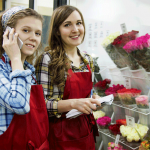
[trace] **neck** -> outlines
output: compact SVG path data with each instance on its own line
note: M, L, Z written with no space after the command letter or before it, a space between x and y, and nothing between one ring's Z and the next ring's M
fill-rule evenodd
M77 52L77 47L76 47L72 49L65 49L66 52L68 56L73 57L78 55Z

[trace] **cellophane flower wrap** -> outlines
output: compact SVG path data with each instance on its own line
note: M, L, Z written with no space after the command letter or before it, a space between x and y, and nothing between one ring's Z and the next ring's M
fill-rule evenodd
M141 36L139 37L134 40L130 41L127 43L126 44L123 48L128 54L133 55L131 56L135 58L134 59L148 72L150 72L150 36L149 34L145 34L147 35Z
M115 85L113 84L111 88L110 86L107 90L106 88L105 94L108 95L113 94L114 98L114 101L120 101L117 91L121 89L125 88L124 85L120 85L120 84Z
M117 91L118 95L120 99L123 104L128 105L136 104L135 98L141 94L141 90L134 88L128 89L124 88L122 89Z
M135 123L135 127L128 126L122 125L120 127L120 131L122 135L122 136L126 138L128 142L132 142L133 141L138 142L140 139L140 137L141 136L142 139L147 133L149 129L147 126L140 124ZM140 135L139 137L139 133Z
M148 96L146 95L141 95L135 98L136 102L138 108L147 109L149 109L149 105Z
M111 122L111 118L107 116L103 116L105 117L101 117L97 119L97 123L100 128L103 129L108 129L108 125L109 126Z
M105 91L108 87L109 89L109 83L110 85L111 81L110 79L104 79L104 80L97 82L94 86L94 88L99 96L107 96L105 95Z
M124 150L126 149L123 149L123 146L119 144L117 144L116 146L114 142L110 142L109 141L107 150Z
M115 48L121 55L126 65L132 70L136 70L140 68L139 64L137 62L133 57L133 56L126 52L123 48L125 45L127 43L132 40L135 40L137 35L138 31L136 31L132 30L132 31L121 35L116 38L112 44Z
M127 67L127 66L122 58L122 56L117 51L112 44L112 43L116 37L118 37L120 34L120 32L114 32L116 33L111 33L110 35L105 38L101 44L109 56L116 65L118 68L122 68Z

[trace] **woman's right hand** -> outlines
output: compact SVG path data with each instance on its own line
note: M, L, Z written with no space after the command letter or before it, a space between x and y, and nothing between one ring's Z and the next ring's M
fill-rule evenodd
M15 69L24 70L23 65L24 62L22 62L21 57L21 52L18 45L17 40L18 34L13 31L15 31L13 27L10 32L10 34L8 29L7 29L4 34L3 37L3 45L2 45L5 51L9 58L10 58L11 62L12 71L17 70ZM13 36L14 33L14 38Z
M81 112L86 114L90 114L91 113L91 109L94 110L96 110L96 105L101 106L101 104L97 99L89 98L84 98L80 99L72 99L71 101L71 105L72 109L76 109Z
M11 61L13 61L15 59L20 59L21 61L21 54L17 41L18 34L14 32L14 28L12 28L9 34L9 30L8 29L4 32L3 39L3 45L2 45L4 49ZM14 38L13 36L14 33Z

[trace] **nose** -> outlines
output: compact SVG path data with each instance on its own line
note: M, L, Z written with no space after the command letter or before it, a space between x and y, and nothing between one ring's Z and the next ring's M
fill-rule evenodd
M78 30L78 29L77 25L73 25L72 28L72 32L77 32Z
M29 39L32 41L36 41L36 36L34 32L31 32L30 35Z

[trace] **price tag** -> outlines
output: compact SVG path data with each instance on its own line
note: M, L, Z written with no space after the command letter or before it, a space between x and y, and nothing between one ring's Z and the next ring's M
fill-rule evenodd
M134 117L128 116L126 115L127 126L135 127L135 121Z
M120 135L118 133L115 140L115 146L118 146L119 141L120 137Z
M123 34L126 33L127 33L127 29L125 23L123 23L119 26L121 26L121 29Z
M124 77L125 79L125 87L128 89L132 88L131 87L131 79L128 77Z

